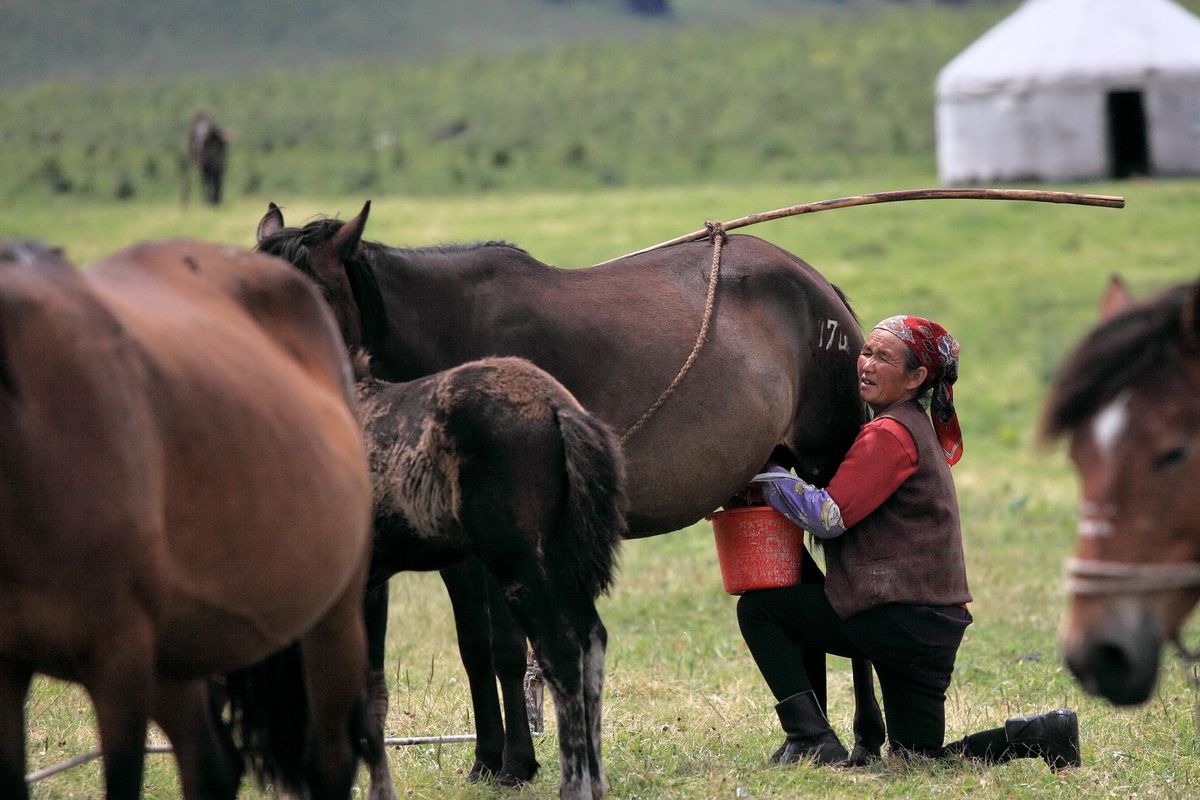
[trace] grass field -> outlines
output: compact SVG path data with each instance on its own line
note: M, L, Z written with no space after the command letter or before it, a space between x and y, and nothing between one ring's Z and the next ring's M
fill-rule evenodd
M613 798L952 797L992 798L1095 797L1182 798L1200 795L1200 755L1193 709L1199 700L1193 668L1168 655L1158 693L1143 709L1118 710L1083 695L1058 658L1055 632L1064 604L1059 572L1074 539L1076 486L1060 447L1038 448L1033 435L1047 380L1064 353L1091 322L1107 275L1119 270L1138 294L1197 275L1195 220L1200 212L1200 181L1160 181L1067 187L1073 190L1126 196L1125 210L977 201L933 201L841 210L768 223L748 230L808 259L848 293L865 325L894 313L916 313L939 320L962 342L962 376L956 390L967 450L956 470L976 616L960 655L948 709L950 737L999 724L1006 718L1068 705L1081 713L1084 769L1053 777L1039 760L986 769L965 765L881 765L859 772L769 767L765 760L779 740L770 697L737 633L733 599L723 592L708 523L669 535L625 544L617 587L599 606L610 633L604 737ZM933 184L916 174L903 182L784 183L575 193L534 193L434 200L376 196L367 237L401 245L504 237L559 267L585 266L698 229L707 218L725 220L796 203ZM91 204L67 197L12 208L0 222L0 236L31 236L61 245L81 265L142 239L187 235L248 246L268 200L279 202L293 225L320 213L349 217L358 211L365 196L241 198L220 210L137 203ZM388 665L393 692L390 737L471 732L465 682L453 643L448 604L436 576L413 574L394 579ZM95 745L88 702L75 688L40 680L26 708L31 770L56 763ZM494 787L465 785L471 745L401 748L389 755L401 797L484 798L508 796ZM35 785L37 799L96 797L100 767L95 762ZM848 662L831 658L831 717L840 732L848 732L851 709ZM553 723L538 745L544 773L520 798L556 797L557 769ZM149 756L146 785L148 798L178 797L171 758Z

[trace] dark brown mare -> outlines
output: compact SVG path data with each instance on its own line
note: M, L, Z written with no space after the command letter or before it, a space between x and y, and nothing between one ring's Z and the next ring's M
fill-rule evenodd
M1071 458L1081 476L1082 494L1077 553L1068 565L1070 603L1062 629L1062 649L1068 666L1088 691L1120 705L1146 702L1155 687L1163 642L1179 643L1180 626L1200 598L1200 362L1200 283L1177 286L1148 302L1134 303L1116 278L1102 304L1103 319L1066 360L1052 388L1045 414L1044 430L1048 437L1068 436Z
M228 674L236 732L260 778L313 798L348 798L360 756L380 755L365 715L366 648L361 608L370 544L370 478L353 409L353 389L340 335L312 284L278 259L198 242L179 240L134 246L80 272L54 250L16 242L0 247L0 797L26 798L23 703L35 672L82 684L94 702L109 800L140 797L148 719L158 723L173 743L185 798L234 798L246 763L210 697L208 677Z
M219 205L222 199L223 181L227 163L228 140L211 115L205 112L199 112L194 117L188 144L190 160L196 165L200 175L203 197L210 205Z
M796 468L801 476L822 485L829 480L867 416L857 392L856 361L863 340L858 323L841 293L813 268L790 253L752 236L730 236L723 247L711 322L703 347L677 388L639 430L630 431L672 383L691 354L705 314L714 243L707 241L687 243L585 269L560 269L541 263L517 247L502 243L402 249L362 240L370 204L349 222L326 219L289 229L273 203L258 227L259 249L284 257L318 282L334 310L348 343L367 347L376 376L393 381L413 380L489 354L525 357L555 377L591 412L624 435L630 537L658 535L689 526L732 499L768 461ZM870 681L870 664L856 663L856 728L862 753L878 754L884 740L883 723ZM510 742L523 724L506 727Z
M573 800L600 800L607 791L600 750L603 673L607 636L594 602L612 583L617 549L624 533L622 460L616 437L550 376L524 359L500 358L476 361L411 382L391 383L368 376L365 358L359 360L358 405L374 483L374 545L368 601L386 606L387 580L399 571L441 569L468 561L483 566L499 590L498 597L527 634L554 700L561 767L560 797ZM387 689L382 669L374 670L377 710L386 713ZM372 775L372 785L391 786L385 762ZM486 619L486 605L471 612ZM517 654L524 655L524 640L517 640Z

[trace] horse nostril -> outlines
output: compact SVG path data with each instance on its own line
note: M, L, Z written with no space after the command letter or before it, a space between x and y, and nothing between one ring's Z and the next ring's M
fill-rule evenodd
M1114 643L1096 643L1076 657L1067 659L1069 668L1089 694L1102 696L1116 705L1134 705L1142 703L1148 698L1156 682L1157 666L1157 649L1147 655L1148 659L1138 659L1138 652Z
M1093 670L1103 683L1106 678L1110 680L1125 680L1132 670L1132 662L1126 653L1125 649L1113 644L1103 644L1094 648L1091 661L1092 661Z

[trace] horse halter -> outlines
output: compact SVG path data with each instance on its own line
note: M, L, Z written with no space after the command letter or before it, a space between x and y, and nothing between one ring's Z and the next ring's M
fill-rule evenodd
M1068 576L1064 584L1064 592L1078 596L1091 597L1120 594L1144 594L1200 587L1200 562L1138 564L1070 558L1064 566ZM1185 661L1200 662L1200 648L1192 649L1184 645L1178 631L1168 638Z
M1072 558L1066 561L1065 570L1068 576L1063 589L1070 594L1085 596L1121 594L1140 594L1200 587L1200 562L1163 563L1153 564L1130 563Z

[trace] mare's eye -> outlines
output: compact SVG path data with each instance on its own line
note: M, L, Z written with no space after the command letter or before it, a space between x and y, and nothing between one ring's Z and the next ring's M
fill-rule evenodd
M1165 471L1179 466L1191 455L1191 449L1190 445L1182 444L1170 448L1159 454L1155 461L1154 466L1157 471Z

